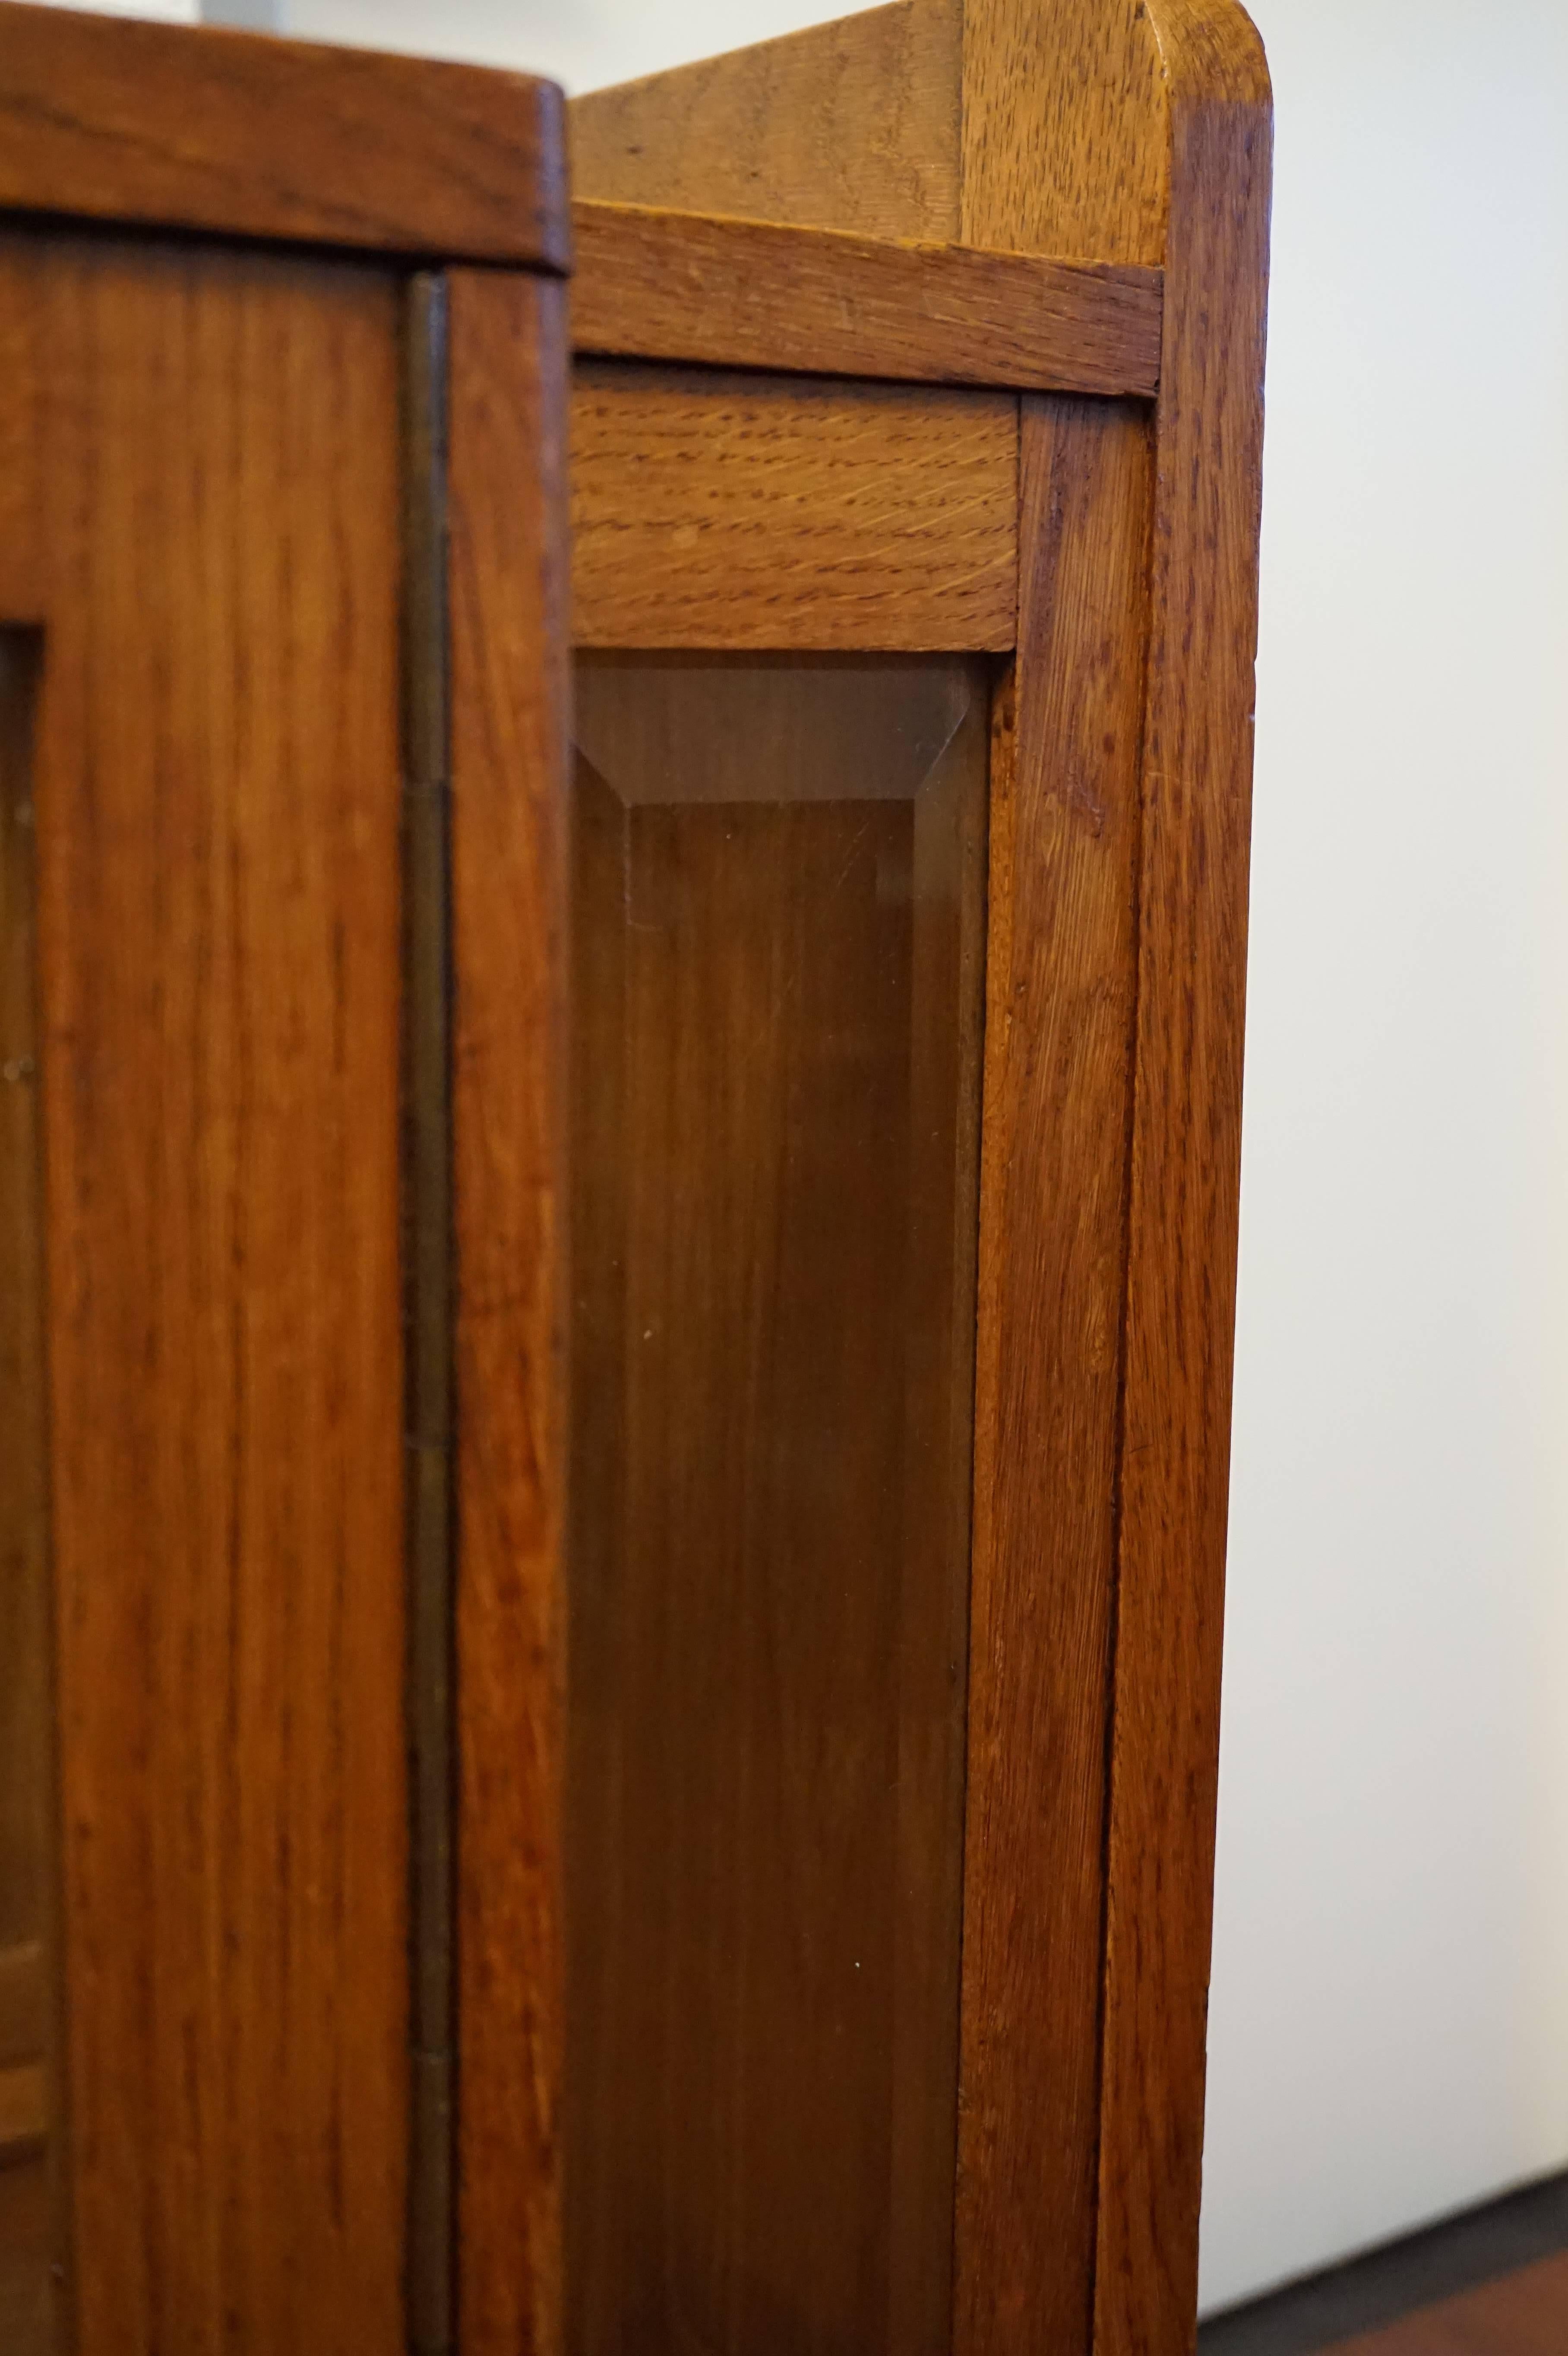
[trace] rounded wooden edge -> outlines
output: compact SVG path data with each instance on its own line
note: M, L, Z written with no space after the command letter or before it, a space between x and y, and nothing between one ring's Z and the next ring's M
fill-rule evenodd
M1249 107L1271 107L1272 83L1262 37L1240 0L1144 0L1164 68L1175 96L1187 102L1206 100Z

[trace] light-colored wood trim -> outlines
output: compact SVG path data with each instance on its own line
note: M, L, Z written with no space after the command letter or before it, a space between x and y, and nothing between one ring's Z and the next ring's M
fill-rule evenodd
M555 86L530 77L211 28L96 16L5 1L0 6L0 209L561 269L569 261L562 102Z
M959 18L955 0L896 0L896 4L574 100L569 109L573 189L579 196L839 229L875 237L952 240L959 234Z
M576 256L571 302L573 348L581 353L939 384L1152 396L1158 382L1161 294L1158 272L895 241L737 220L580 200L573 209Z
M576 195L906 239L955 241L997 251L1157 266L1165 247L1167 167L1159 127L1165 105L1158 46L1138 0L897 0L895 5L572 100L569 111Z
M1023 403L1019 655L993 758L969 1693L955 2347L965 2356L1087 2348L1094 2249L1106 1759L1131 1061L1152 436L1143 404L1042 399Z
M562 1842L565 1683L568 826L564 391L567 368L565 289L539 277L462 271L451 273L449 422L453 935L454 966L453 1164L457 1265L459 1837L459 2342L467 2356L559 2356L561 2329L560 2103L564 1994Z
M949 392L591 362L577 365L571 405L572 593L574 641L588 647L981 651L1011 647L1016 616L1018 402L1008 394Z
M1236 1268L1271 147L1271 93L1260 40L1235 0L1148 0L1168 97L1169 159L1164 363L1156 426L1157 466L1146 742L1112 1766L1095 2356L1176 2356L1191 2348L1196 2305Z

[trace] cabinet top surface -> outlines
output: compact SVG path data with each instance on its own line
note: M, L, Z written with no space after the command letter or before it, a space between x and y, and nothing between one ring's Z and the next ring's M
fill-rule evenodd
M268 239L438 259L471 259L563 272L571 255L562 100L555 85L529 76L229 31L100 16L0 1L0 212Z

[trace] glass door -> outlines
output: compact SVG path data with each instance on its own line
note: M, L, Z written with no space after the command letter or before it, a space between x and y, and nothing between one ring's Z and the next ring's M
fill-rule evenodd
M954 2193L989 665L983 657L596 653L578 662L575 763L572 1444L568 1811L567 2265L571 2356L946 2348Z

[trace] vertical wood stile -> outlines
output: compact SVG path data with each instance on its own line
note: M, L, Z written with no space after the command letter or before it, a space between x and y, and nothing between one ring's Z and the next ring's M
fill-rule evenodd
M1112 1547L1105 1728L1104 1977L1096 2124L1081 2115L1061 2153L1096 2184L1065 2227L1050 2173L1023 2136L988 2147L968 2111L965 2130L1019 2209L990 2276L980 2270L976 2181L961 2175L959 2343L1029 2351L1085 2341L1080 2313L1053 2314L1034 2285L1009 2308L1007 2254L1030 2240L1081 2252L1083 2215L1093 2218L1093 2265L1061 2256L1055 2289L1092 2298L1096 2356L1180 2356L1194 2329L1233 1306L1268 192L1269 92L1260 45L1235 0L979 0L965 10L963 236L980 244L1165 267L1162 380L1155 415L1152 552L1140 594L1147 653L1134 925L1116 964L1115 990L1133 1016L1120 1318L1121 1384L1109 1480L1096 1472L1093 1446L1076 1445L1051 1516L1061 1570L1081 1611ZM991 1958L976 1930L988 1904L987 1695L976 1688L966 1874L965 2072L1008 2019L992 2010ZM1028 1791L1040 1730L1015 1667L1007 1725L994 1729L997 1793ZM1058 2008L1073 1945L1059 1925L1014 1998L1043 2014ZM994 1658L1027 1641L1032 1539L1019 1527L1011 1608L989 1633ZM1004 1920L1020 1954L1029 1923L1049 1924L1045 1878L1019 1860ZM977 1540L976 1664L984 1671L979 1626L993 1609ZM1070 1777L1040 1816L1041 1837L1064 1831ZM1060 1347L1077 1329L1064 1292L1044 1345ZM1077 1493L1095 1500L1074 1541L1060 1510ZM977 1453L976 1529L996 1472ZM1049 1456L1061 1441L1061 1412L1034 1425ZM1036 2088L1043 2104L1062 2100L1062 2080L1048 2072ZM1020 682L1030 660L1020 627Z
M568 863L565 479L565 289L555 281L460 270L450 274L449 425L453 998L453 1113L457 1254L459 1820L459 2328L465 2356L558 2356L561 2336L560 2105L563 1991L562 1812L564 1764Z
M43 2195L48 2219L31 2254L37 2270L30 2285L14 2279L15 2311L46 2327L53 2346L70 2345L71 2318L59 1873L58 1771L49 1543L43 1199L38 1038L34 726L42 633L0 626L0 2082L5 2093L0 2168L27 2169ZM14 2246L5 2253L13 2269L27 2265Z
M408 2258L409 2340L412 2356L441 2356L453 2345L453 2135L456 2023L453 1989L454 1761L452 1355L451 1001L446 584L446 286L440 273L418 273L404 293L403 890L403 1214L407 1485L411 1910L411 2140Z
M1271 145L1270 86L1260 41L1242 10L1226 0L1148 0L1168 93L1170 157L1164 346L1158 406L1146 746L1110 1826L1095 2356L1182 2356L1195 2329L1236 1264Z
M994 746L969 1706L955 2346L962 2356L1087 2346L1093 2259L1108 1679L1111 1626L1150 473L1149 423L1141 404L1040 399L1024 403L1019 652Z

